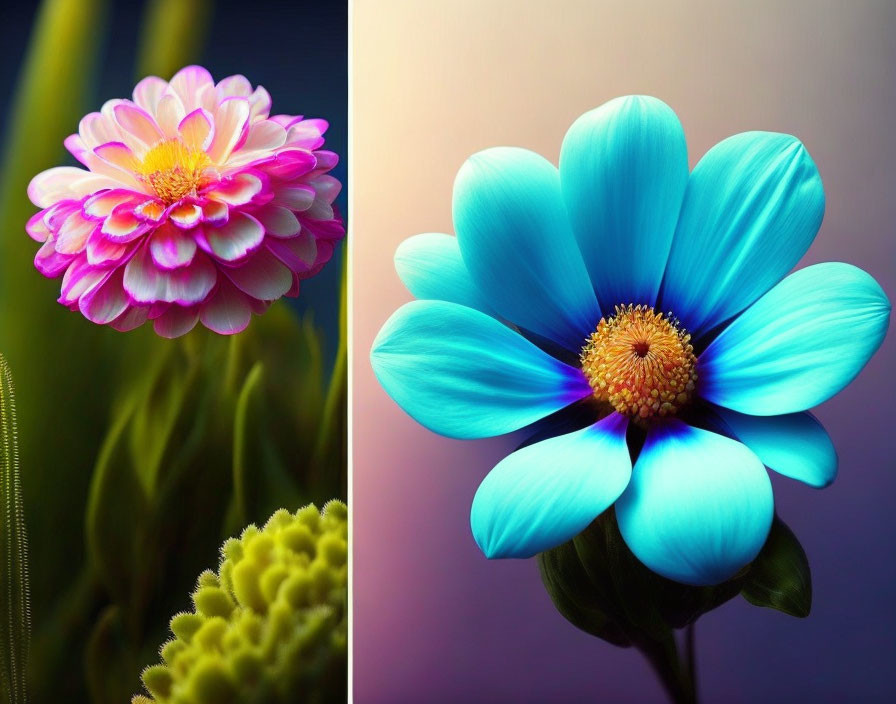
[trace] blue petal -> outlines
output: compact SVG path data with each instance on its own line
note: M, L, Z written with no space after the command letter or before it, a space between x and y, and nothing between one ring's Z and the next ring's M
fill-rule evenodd
M453 219L463 259L476 285L496 312L511 322L578 352L600 319L600 312L580 252L570 229L560 190L558 172L554 166L537 154L521 149L504 147L485 150L468 159L458 173L454 186Z
M814 416L807 412L775 416L752 416L720 407L713 408L732 435L749 447L765 465L783 475L796 479L816 488L822 488L831 484L837 475L838 459L832 441L822 425Z
M726 437L692 427L674 419L650 430L634 469L629 486L616 503L616 514L622 536L636 557L652 570L670 579L692 585L713 585L726 580L755 558L766 540L774 513L771 483L762 462L743 444Z
M672 311L695 337L725 321L751 304L789 272L809 247L822 221L824 210L824 192L816 166L800 141L790 135L762 132L750 132L732 136L713 147L696 166L690 178L670 254L661 295L662 309Z
M663 101L647 96L629 96L615 99L581 116L570 128L563 142L560 159L562 189L571 222L602 309L610 312L616 304L655 304L688 178L687 147L682 127L675 113Z
M628 484L631 474L631 461L625 437L628 420L615 412L596 424L572 433L552 438L518 450L500 462L484 479L475 496L471 511L471 527L477 543L487 558L526 558L556 546L576 536L617 499Z
M581 372L554 359L515 332L488 315L453 303L438 301L415 301L403 306L390 317L378 334L371 349L371 363L379 382L390 396L412 417L430 430L446 436L467 439L493 436L513 431L538 420L591 393L591 389Z
M492 310L472 280L462 259L456 237L445 234L426 233L414 236L402 242L397 249L394 258L395 267L400 279L415 298L422 300L444 300L493 314Z
M844 388L861 370L883 341L888 325L890 305L882 289L871 276L854 266L842 263L824 263L805 268L789 276L767 293L723 331L700 356L698 363L698 391L706 400L751 415L778 415L806 410L826 400Z

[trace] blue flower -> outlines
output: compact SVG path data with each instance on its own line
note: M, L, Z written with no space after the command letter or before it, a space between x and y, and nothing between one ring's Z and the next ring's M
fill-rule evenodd
M634 96L615 99L577 119L563 140L559 169L537 154L518 148L493 148L474 155L462 166L454 185L453 218L457 236L424 233L402 243L395 256L399 276L417 300L402 307L384 324L371 349L372 366L385 391L412 417L435 433L457 438L483 438L522 429L576 402L594 414L588 426L528 445L504 458L482 481L472 505L470 526L486 557L529 557L569 540L614 503L620 532L635 555L656 573L687 584L706 585L725 581L756 556L767 536L775 509L767 467L817 488L831 484L837 472L837 455L825 430L807 410L841 391L860 371L883 341L889 320L890 302L872 276L846 263L823 263L787 275L812 243L824 215L824 192L817 168L799 139L779 133L751 132L732 136L713 147L689 174L685 135L673 110L654 97Z

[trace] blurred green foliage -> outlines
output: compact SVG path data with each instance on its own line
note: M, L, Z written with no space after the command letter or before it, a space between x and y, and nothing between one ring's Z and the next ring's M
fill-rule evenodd
M26 700L26 684L25 675L30 643L30 613L28 557L20 475L14 386L11 372L4 356L0 352L0 701L4 704L24 704Z
M105 0L43 0L16 91L0 175L0 344L16 374L25 506L40 507L26 514L33 557L31 565L34 629L28 678L31 701L91 701L97 704L127 701L137 686L142 667L155 660L169 615L188 606L188 593L196 573L213 561L221 541L282 507L292 508L345 495L345 353L342 339L333 371L323 362L325 341L309 316L300 320L284 302L276 303L241 335L225 339L199 328L177 342L156 338L149 328L125 334L91 324L57 304L59 282L44 280L31 264L36 246L24 232L24 223L35 210L26 197L27 182L38 172L62 162L62 140L76 129L81 116L107 98L92 91L99 52L108 30ZM212 3L150 0L145 9L137 78L150 73L165 76L198 58Z

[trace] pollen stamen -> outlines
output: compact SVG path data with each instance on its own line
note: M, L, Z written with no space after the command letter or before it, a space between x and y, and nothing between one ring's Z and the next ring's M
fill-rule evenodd
M201 185L204 169L212 163L205 152L193 150L177 139L170 139L158 143L149 150L135 169L138 176L165 204L171 204L191 194L195 194Z
M580 358L583 370L597 399L608 402L618 411L629 416L644 419L656 415L663 416L675 414L691 399L696 385L696 361L689 335L670 314L657 313L646 305L616 306L615 315L602 319L583 347Z

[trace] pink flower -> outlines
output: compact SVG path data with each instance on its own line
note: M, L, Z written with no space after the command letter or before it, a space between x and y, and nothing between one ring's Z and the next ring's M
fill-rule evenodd
M179 71L169 83L157 77L144 78L134 89L133 100L112 100L80 121L79 132L65 139L65 147L87 168L55 167L36 175L27 189L30 200L41 209L25 226L30 236L43 244L35 258L35 267L47 277L62 277L60 302L94 322L126 331L151 320L158 335L174 338L191 330L198 321L221 335L245 330L252 313L261 314L274 299L298 295L300 280L315 275L330 258L335 244L344 236L344 225L332 204L342 185L328 173L339 160L335 153L323 150L326 121L286 115L269 116L271 99L264 87L255 88L240 74L215 82L203 67L189 66Z

